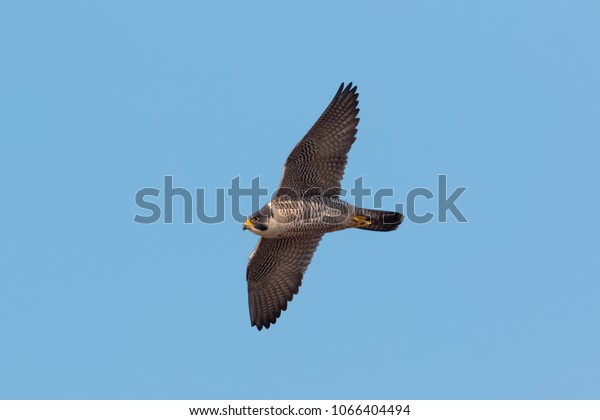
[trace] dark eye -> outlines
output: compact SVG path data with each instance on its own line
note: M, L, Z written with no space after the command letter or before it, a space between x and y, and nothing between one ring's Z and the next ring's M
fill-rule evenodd
M258 220L258 218L257 217L253 217L249 220L251 220L251 222L257 222Z

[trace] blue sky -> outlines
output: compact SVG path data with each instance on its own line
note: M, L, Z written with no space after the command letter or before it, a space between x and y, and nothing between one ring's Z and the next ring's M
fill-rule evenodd
M279 2L21 2L0 5L0 253L0 398L75 399L206 399L353 398L378 399L575 399L600 397L600 298L598 246L600 201L597 179L600 102L599 12L598 2L518 1L319 2L292 5ZM308 270L301 291L274 327L258 332L249 323L245 277L246 263L257 239L229 217L222 224L183 223L181 201L175 203L175 223L134 224L136 191L143 187L163 188L163 176L172 174L175 187L205 189L211 211L216 189L227 188L236 176L245 188L258 175L263 187L276 188L287 154L321 113L342 81L358 84L361 110L358 138L350 154L343 186L349 189L357 176L370 188L393 188L395 196L384 199L385 209L404 202L410 189L422 187L437 191L437 174L448 174L448 188L469 187L457 203L469 223L405 223L391 235L349 230L326 236ZM435 200L419 200L416 210L436 212Z

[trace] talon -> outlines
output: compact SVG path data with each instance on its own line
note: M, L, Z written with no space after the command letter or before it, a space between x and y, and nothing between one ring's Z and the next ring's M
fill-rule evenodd
M369 217L362 215L354 215L356 216L352 216L352 220L356 223L355 227L369 225L371 224L371 221Z

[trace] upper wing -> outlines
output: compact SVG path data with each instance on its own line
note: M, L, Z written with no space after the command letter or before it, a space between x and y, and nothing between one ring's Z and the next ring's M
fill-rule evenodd
M293 295L298 293L303 276L321 239L322 235L303 238L261 238L250 257L247 270L247 278L251 324L261 330L263 326L269 328L287 307L287 302L293 300Z
M333 196L339 195L341 190L341 182L347 161L347 155L356 138L358 119L358 95L351 82L345 89L343 82L331 103L318 120L299 143L295 147L286 161L282 179L276 196L290 196L294 197L318 194Z

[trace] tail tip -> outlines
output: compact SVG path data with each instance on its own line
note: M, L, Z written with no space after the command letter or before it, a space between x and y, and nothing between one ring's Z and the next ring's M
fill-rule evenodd
M388 215L384 215L383 220L384 224L390 224L398 226L402 223L404 219L404 215L401 213L397 212L393 212Z
M392 231L397 229L402 222L404 218L403 214L398 212L378 211L370 210L362 214L353 218L356 223L355 227L361 229L379 231Z

